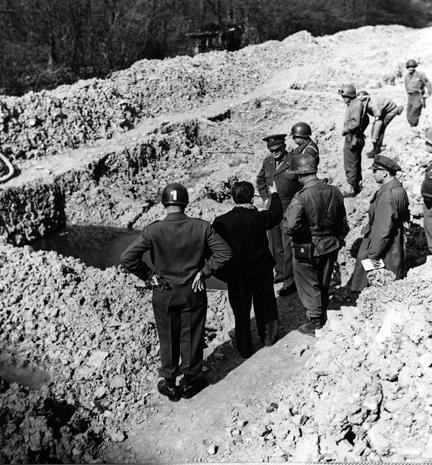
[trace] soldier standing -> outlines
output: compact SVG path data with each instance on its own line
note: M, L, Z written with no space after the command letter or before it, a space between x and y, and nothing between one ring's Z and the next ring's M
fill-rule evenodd
M121 263L125 269L146 281L153 279L154 283L152 300L157 330L160 342L161 367L159 373L163 379L158 382L158 391L173 401L178 401L181 397L190 398L202 389L208 384L205 378L200 377L203 359L203 342L207 305L205 280L230 260L232 253L230 248L214 231L208 222L185 215L184 211L188 201L188 192L182 184L173 183L166 186L162 194L162 202L167 211L167 216L161 221L157 221L145 227L140 237L125 249L121 257ZM154 266L153 270L143 262L143 254L149 250ZM184 376L180 382L180 390L176 383L176 378L181 372ZM213 252L209 259L204 260L209 249Z
M326 313L329 300L328 293L329 285L337 255L349 230L346 218L346 213L342 194L337 187L329 185L326 181L316 178L317 166L316 160L312 155L302 154L295 157L292 162L292 170L298 174L302 189L296 193L285 213L282 223L284 232L292 237L294 273L298 295L305 309L309 322L297 328L300 332L311 335L315 335L315 330L321 328L326 322Z
M407 119L411 127L415 127L418 125L420 116L425 103L426 98L432 94L432 87L431 83L424 73L416 70L418 64L415 60L411 59L406 62L407 73L405 77L405 88L408 95L407 110ZM427 90L427 95L425 95L425 87Z
M253 302L256 323L261 342L266 346L271 346L278 338L278 313L273 284L273 272L274 260L270 252L266 231L273 228L280 223L283 215L281 201L274 187L270 187L271 196L268 210L258 211L253 205L254 187L250 182L242 181L234 184L232 188L232 196L236 205L231 211L216 218L213 224L215 230L232 248L234 255L233 259L227 269L226 279L228 288L228 296L235 318L235 332L236 346L240 354L246 358L252 354L250 319L251 306Z
M369 221L362 231L364 237L358 252L351 287L352 291L361 292L367 285L367 275L361 261L368 258L375 262L380 259L384 260L385 268L396 274L396 279L403 278L405 269L404 234L404 222L408 222L410 218L408 197L406 192L399 180L395 178L396 173L402 169L394 160L378 154L374 160L372 168L375 181L382 186L376 191L371 200L369 210Z
M301 188L296 174L292 173L290 169L291 165L292 155L287 152L285 142L286 134L273 134L263 138L266 143L271 155L264 159L262 167L257 177L257 186L259 193L264 201L267 209L270 202L269 188L274 184L281 199L283 211L285 211L294 195ZM282 233L280 225L279 224L269 231L269 244L271 252L275 261L275 282L283 282L283 287L277 292L281 296L285 296L295 291L295 285L292 264L292 250L290 237Z
M347 107L342 134L345 138L343 150L344 156L344 166L348 185L343 194L347 196L357 195L360 190L360 181L362 180L361 165L361 155L365 142L364 132L369 122L369 118L366 112L363 104L360 100L356 98L356 88L352 85L347 85L338 92L342 97Z
M421 187L421 193L423 197L424 203L424 229L428 247L428 254L432 256L432 163L427 166L424 180ZM426 150L430 153L432 153L432 128L427 128L425 131L425 140Z
M290 152L291 156L294 156L305 153L311 155L317 159L317 166L319 162L319 150L317 144L311 139L312 131L310 125L304 122L299 122L294 125L291 130L291 134L292 138L297 145L295 149Z
M369 158L373 158L381 152L385 132L387 127L396 115L400 115L403 110L403 105L398 106L394 101L387 97L379 95L377 96L370 96L368 92L363 90L357 94L357 98L360 99L365 107L366 112L374 118L371 130L371 137L374 149L366 154Z

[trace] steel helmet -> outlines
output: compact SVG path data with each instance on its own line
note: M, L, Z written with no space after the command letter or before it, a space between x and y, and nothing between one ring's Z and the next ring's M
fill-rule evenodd
M308 174L312 174L317 172L317 164L316 157L306 153L305 153L294 156L291 163L291 171L297 174L301 175Z
M162 193L162 203L164 206L173 205L177 205L186 206L189 202L189 198L187 189L183 185L179 183L169 183L164 189Z
M406 68L414 67L414 68L418 66L418 63L413 59L409 59L406 63Z
M343 97L354 98L356 97L356 89L354 85L350 84L348 85L346 85L339 90L339 94Z
M295 137L306 138L310 137L312 133L311 127L307 123L303 122L298 122L292 127L291 132L291 136Z
M369 94L366 90L362 90L358 92L357 97L358 98L361 100L365 100L368 96L369 98Z

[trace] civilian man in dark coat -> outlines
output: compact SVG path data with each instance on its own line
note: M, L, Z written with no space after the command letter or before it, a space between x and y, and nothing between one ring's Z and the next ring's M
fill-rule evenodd
M264 137L271 155L264 159L262 167L257 177L257 186L259 193L264 201L267 209L269 202L269 187L275 184L277 192L281 199L283 211L285 211L294 195L301 187L295 174L290 170L292 155L286 151L286 147L285 142L286 134L275 134ZM278 293L281 297L289 294L295 290L295 285L292 264L292 255L291 240L289 236L282 234L279 224L269 231L269 243L271 252L276 263L275 268L275 282L283 282L283 286Z
M361 156L365 143L365 138L364 134L369 122L369 117L366 112L366 109L362 102L356 96L356 88L352 85L347 85L339 91L339 92L347 106L342 134L345 138L343 149L344 159L344 165L348 186L343 192L344 196L350 196L357 195L360 191L360 182L362 179Z
M227 269L227 280L229 300L235 317L235 331L236 345L239 352L243 357L249 357L252 353L250 318L251 305L253 300L255 317L259 335L263 344L267 346L272 345L278 338L278 313L273 284L273 272L274 260L269 250L266 231L279 224L282 218L282 204L274 186L269 188L271 196L268 210L258 211L253 205L254 187L250 182L242 181L234 184L232 188L232 196L236 206L229 212L216 218L213 224L215 230L232 248L234 256Z
M432 163L427 166L424 179L421 188L421 193L423 197L424 203L424 224L423 224L427 242L428 248L428 254L432 256ZM426 150L430 153L432 153L432 128L427 128L425 131L425 140Z
M306 315L310 322L300 326L298 330L303 333L314 336L316 330L321 328L326 322L327 307L329 302L328 291L331 277L338 253L349 230L342 194L337 187L330 185L325 181L317 178L316 174L317 170L316 159L307 153L295 157L292 162L292 170L298 174L302 189L296 193L284 215L282 226L285 233L291 236L294 250L293 259L295 280L299 297L306 310Z
M185 215L184 211L188 201L188 192L183 185L177 183L167 184L162 194L162 202L167 210L167 216L161 221L156 221L145 227L140 237L125 250L121 257L121 263L124 268L145 281L152 279L154 283L152 303L160 342L161 367L158 374L165 379L158 381L158 391L173 401L178 401L181 397L190 398L208 384L200 375L203 359L203 342L207 305L205 280L222 267L232 258L232 252L227 243L218 236L208 222ZM154 269L149 268L143 261L143 254L149 250ZM181 389L176 386L176 378L181 372L184 376L180 383ZM209 248L213 254L205 261Z
M371 200L369 210L369 221L362 231L364 235L357 257L351 285L352 291L361 292L368 284L366 272L363 267L361 260L369 258L373 261L383 260L386 268L394 273L397 279L403 278L405 273L404 222L410 221L409 204L407 193L399 180L395 178L396 172L402 169L394 160L378 154L374 160L372 168L376 183L381 184L380 189L374 194Z

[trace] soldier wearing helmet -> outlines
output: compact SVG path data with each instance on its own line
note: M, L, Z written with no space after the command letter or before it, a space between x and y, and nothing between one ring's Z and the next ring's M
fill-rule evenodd
M406 62L407 73L405 77L405 88L408 95L407 110L407 119L411 127L415 127L418 125L420 116L425 103L426 98L432 94L432 87L431 83L424 73L416 70L418 64L415 60L411 59ZM427 94L425 93L425 89L427 89Z
M293 155L287 152L285 142L286 134L277 133L269 135L263 138L267 145L270 155L265 158L263 162L262 167L257 177L257 186L259 193L264 201L267 209L270 203L270 187L275 184L277 192L281 199L283 211L285 211L294 195L300 188L297 177L290 169ZM295 291L295 285L292 264L292 250L290 238L282 233L282 232L279 224L269 231L269 244L271 252L275 261L275 282L283 282L282 288L277 292L281 296L285 296Z
M362 180L361 165L361 155L365 142L364 133L369 122L369 118L366 112L365 107L361 101L356 96L356 88L352 85L347 85L338 91L347 106L342 134L345 138L343 150L344 156L344 166L348 185L344 192L344 196L352 196L358 194L360 190L360 181Z
M299 122L292 126L291 133L292 138L297 146L295 149L290 152L292 156L295 156L304 153L310 154L317 159L317 165L319 162L319 152L317 144L311 139L312 131L310 125L304 122Z
M162 378L158 384L158 391L173 401L178 401L181 397L190 398L207 385L206 380L200 376L203 358L203 342L207 305L205 280L224 266L232 258L232 252L228 244L217 235L209 223L203 220L187 216L184 212L189 200L186 188L177 182L166 186L162 194L162 202L168 214L163 220L154 222L145 227L140 237L126 248L121 257L121 263L124 268L146 282L153 281L153 295L152 299L157 331L159 336L161 365L159 373ZM149 251L153 265L151 269L143 260L143 254ZM180 382L180 387L176 385L176 378L181 372L184 376ZM209 249L212 255L206 260Z
M400 115L403 110L403 105L398 106L394 101L387 97L381 95L371 96L369 94L366 90L358 91L357 98L361 100L365 106L366 112L374 118L371 130L371 137L373 145L373 149L367 153L368 158L373 158L381 152L385 131L387 127L396 115Z
M293 266L296 285L299 298L306 310L306 315L309 322L299 327L298 331L314 336L316 330L322 328L326 321L326 312L329 300L328 295L330 280L337 257L339 251L349 230L346 218L343 196L337 187L330 185L316 176L317 168L316 158L309 154L301 154L293 158L291 168L297 175L302 188L297 192L286 210L282 223L283 231L292 238L293 248Z

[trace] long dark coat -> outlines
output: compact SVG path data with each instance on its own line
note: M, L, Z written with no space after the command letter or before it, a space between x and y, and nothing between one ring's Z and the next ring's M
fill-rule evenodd
M369 210L369 221L363 230L364 237L358 253L352 281L351 290L361 292L367 285L367 275L360 261L366 258L377 259L383 259L386 268L394 273L397 279L403 278L405 271L404 228L403 223L408 222L410 218L408 197L406 192L399 180L395 179L383 185L372 197Z

